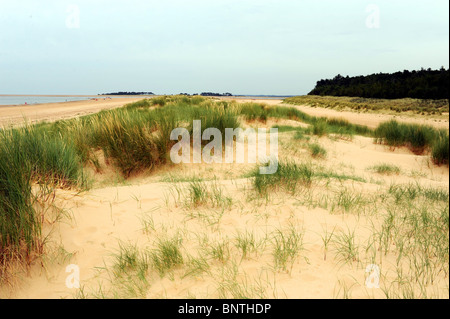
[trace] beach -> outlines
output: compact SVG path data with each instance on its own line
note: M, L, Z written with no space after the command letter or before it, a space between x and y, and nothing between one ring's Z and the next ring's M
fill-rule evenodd
M311 185L298 187L294 193L287 189L274 187L266 196L259 196L249 175L255 164L170 164L123 179L102 152L96 152L99 170L90 165L85 168L94 179L94 186L87 191L56 189L51 208L43 216L43 236L46 240L45 255L39 259L25 272L19 267L13 284L0 292L1 298L151 298L279 298L283 299L336 298L386 298L387 291L394 297L400 297L406 292L394 284L398 279L399 272L404 272L406 282L411 281L408 262L399 263L398 242L389 243L384 254L377 246L393 208L403 217L402 204L396 202L392 185L436 192L449 189L449 167L434 165L427 154L416 155L405 147L391 148L374 142L373 138L364 136L312 135L299 140L294 133L296 128L309 128L307 124L291 119L271 118L266 121L242 121L243 128L263 128L290 126L292 130L279 133L280 162L295 161L306 165L316 172ZM32 106L0 107L0 123L19 125L25 117L34 122L67 119L118 107L141 100L137 98L49 104ZM333 111L305 106L294 107L311 115L344 118L353 123L375 127L392 116ZM428 295L437 298L448 298L448 282L444 272L437 272L425 290ZM154 262L169 242L178 248L182 257L168 269L162 271ZM381 270L377 289L367 288L368 268L373 264ZM446 203L420 197L407 200L413 208L431 200L429 207L444 207ZM81 282L77 289L67 283L72 272L70 266L76 266ZM240 99L237 103L251 102L283 107L280 100ZM310 147L314 143L327 151L325 156L312 157ZM192 199L192 185L203 190L204 199L198 202ZM381 163L399 169L387 174L375 169ZM428 119L423 121L438 128L448 127L448 121L438 122ZM394 228L402 234L401 223L398 219ZM424 292L413 286L412 292L418 295ZM398 240L405 238L392 236Z
M143 97L134 97L107 99L103 97L98 97L90 100L69 102L51 103L31 105L0 106L0 127L12 125L14 126L23 124L24 122L33 123L45 121L49 122L83 116L105 110L112 109L123 106L123 105L141 100Z

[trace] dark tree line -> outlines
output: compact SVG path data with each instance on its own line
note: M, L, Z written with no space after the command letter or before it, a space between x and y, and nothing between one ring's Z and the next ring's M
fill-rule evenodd
M442 68L440 70L422 69L419 71L406 71L389 74L390 73L379 73L366 76L346 77L339 75L330 80L322 80L318 81L316 87L307 95L334 96L342 96L391 99L404 98L431 99L449 99L449 88L450 84L449 77L449 70Z
M230 93L222 93L224 94L209 92L205 92L201 93L201 96L234 96Z

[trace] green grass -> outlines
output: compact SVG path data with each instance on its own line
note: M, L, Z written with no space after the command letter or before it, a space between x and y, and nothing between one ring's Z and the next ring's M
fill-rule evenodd
M379 174L386 175L396 175L400 174L401 170L398 166L390 164L385 163L379 164L378 164L368 168L371 170Z
M287 125L275 125L271 128L278 129L279 134L280 133L289 132L304 132L305 130L304 128L300 127L295 127Z
M223 264L224 264L229 260L230 256L230 251L229 242L224 240L220 241L218 241L211 244L208 250L209 255L214 259L218 261Z
M168 137L174 127L185 127L192 132L192 120L201 119L203 123L202 129L215 126L224 134L225 128L236 128L240 126L239 118L262 121L272 118L290 119L310 124L308 129L279 126L280 131L293 132L301 138L313 132L316 126L316 135L343 134L372 136L373 132L365 127L351 124L344 120L315 118L290 107L274 107L256 104L247 106L230 102L217 102L200 97L175 96L144 100L121 108L74 119L4 130L0 131L0 282L7 280L8 267L12 261L26 261L29 265L43 250L42 227L42 211L37 209L43 197L39 192L47 194L49 189L62 188L85 189L89 186L86 170L93 167L98 170L107 165L117 169L124 179L144 171L152 172L157 168L168 163L168 153L173 143ZM448 222L448 191L411 185L391 186L386 196L393 205L405 208L405 214L401 214L416 236L426 244L416 246L417 257L408 259L417 273L423 269L429 273L430 280L436 276L424 257L430 251L440 263L446 258L442 230ZM123 247L117 256L114 269L124 288L129 291L129 296L142 296L145 281L135 282L128 279L127 272L143 278L149 267L157 271L161 276L181 265L188 264L188 274L197 274L206 269L202 258L183 258L180 238L168 240L161 239L154 250L144 253L138 252L132 247ZM254 188L262 197L274 191L280 190L293 194L304 188L309 189L314 180L327 179L350 180L365 182L362 178L335 173L313 168L312 164L279 163L279 171L272 175L262 175L256 170L250 174ZM396 145L403 143L418 151L430 151L436 164L448 164L448 133L417 126L404 128L400 125L387 124L377 131L379 142ZM188 187L183 194L187 208L205 206L218 207L221 211L209 218L204 217L205 212L199 212L208 225L217 224L226 208L230 208L232 201L216 183L205 184L202 180L189 177L185 179L168 178L168 182L188 182ZM280 247L275 263L280 270L291 264L295 238L292 233L284 232L276 236L275 246ZM357 210L368 203L359 194L348 192L337 192L332 206L346 211ZM260 248L260 242L248 234L240 234L237 246L244 256L256 252L255 247ZM210 252L213 259L225 263L230 259L229 246L216 244ZM439 243L416 233L415 224L425 229L428 236L439 233ZM144 230L152 234L157 227L152 219L143 220ZM421 199L432 207L430 212L417 204ZM387 238L394 236L386 230L382 241L387 246ZM414 214L406 215L406 208L414 208ZM311 150L320 156L321 150L312 146ZM105 163L99 161L99 153L104 155ZM439 263L441 270L446 268ZM433 245L440 245L437 250Z
M310 139L310 137L309 136L305 136L306 132L307 131L299 131L301 130L297 131L296 132L294 136L294 139L297 140L304 140L309 141Z
M4 279L9 262L13 260L31 260L30 256L42 250L40 212L35 211L36 194L32 193L32 186L37 183L44 189L51 187L85 189L89 186L85 169L92 166L97 171L101 171L104 164L115 167L126 178L143 171L151 171L168 162L170 149L174 142L170 140L170 134L175 127L188 126L195 119L205 119L204 125L219 128L224 132L225 127L235 128L239 126L237 116L230 110L226 110L224 106L218 106L210 100L200 97L191 98L176 96L142 100L124 107L74 119L57 121L53 123L42 123L17 129L7 129L0 132L0 280ZM103 152L105 164L99 162L98 152Z
M366 198L361 193L355 192L345 188L343 188L336 192L334 200L331 211L341 211L347 213L353 211L357 211L358 215L364 212L368 203Z
M267 121L268 117L267 105L263 104L251 103L244 103L240 108L240 112L239 110L240 115L242 115L246 121L250 121L250 122L259 120L263 122Z
M400 282L409 283L416 287L426 287L434 282L439 275L448 276L449 244L449 214L448 189L427 188L412 184L407 185L393 185L387 190L388 197L383 201L387 212L383 219L383 223L376 234L380 249L385 255L396 253ZM409 265L404 269L402 265Z
M298 186L302 186L307 187L311 186L313 180L314 172L311 165L303 163L301 164L297 164L293 162L281 163L278 164L278 169L276 173L269 175L264 175L259 173L259 166L249 175L253 177L253 185L254 187L260 195L268 195L269 190L275 190L280 189L289 192L293 194L297 190Z
M432 159L435 164L440 165L449 165L449 135L442 132L440 133L438 138L434 141L432 148Z
M421 186L420 184L408 183L410 184L394 184L389 187L388 192L395 200L398 203L405 200L414 200L417 198L421 198L426 200L430 200L443 203L448 202L449 197L449 193L447 189L428 187Z
M424 114L428 115L437 114L441 114L444 112L449 112L449 100L431 100L409 99L393 99L395 100L346 97L318 96L299 96L285 99L283 103L299 105L309 105L315 107L321 107L341 110L348 109L359 111L384 112L391 112L400 113L409 112L415 114Z
M337 261L341 264L346 264L356 262L359 260L359 247L356 241L355 231L348 230L348 232L343 231L335 235L333 241L333 245L335 252L335 257Z
M392 119L391 121L380 124L374 133L377 142L385 144L392 147L399 147L403 146L407 147L414 153L419 155L426 152L431 153L431 156L434 163L438 165L448 165L449 161L449 138L448 131L444 130L438 130L430 126L414 124L402 124Z
M317 120L313 125L312 133L317 136L321 137L327 135L328 129L327 121L325 120Z
M281 119L289 119L312 125L311 132L315 135L322 136L330 134L351 135L355 135L372 136L372 131L366 126L351 123L344 119L319 117L311 116L293 107L277 106L269 106L262 104L256 104L246 103L237 107L237 114L243 115L246 119L250 118L248 114L255 114L256 118L262 116L266 119L270 118ZM280 132L286 131L290 131L291 127L287 126L280 126ZM301 128L292 129L302 131Z
M160 276L164 276L167 272L175 268L184 264L184 260L183 256L181 252L181 240L177 237L170 239L160 239L157 244L157 248L153 250L150 254L150 262L153 269L157 270Z
M315 158L325 158L327 155L327 151L320 145L316 143L311 143L313 144L309 144L308 147L312 157Z
M326 180L335 179L339 181L348 181L346 180L354 181L362 183L367 183L367 180L362 177L354 175L344 174L338 173L333 171L321 169L317 169L314 173L314 177L318 179L324 179Z
M261 241L257 240L253 232L249 232L247 231L244 233L239 231L235 239L235 247L239 249L241 253L241 258L242 260L247 258L249 254L254 253L258 253L258 251L260 247Z
M222 106L211 104L206 107L202 108L195 108L191 115L192 119L201 120L201 132L202 136L205 129L212 128L216 128L221 132L222 138L222 142L225 143L226 133L226 129L229 128L235 129L240 127L240 123L235 113L231 110ZM193 123L191 122L188 127L188 131L193 139ZM207 144L210 142L202 140L202 144Z
M273 237L274 251L273 249L274 265L275 269L283 271L291 272L294 263L304 249L303 238L304 234L291 225L288 229L284 230L279 230L275 231L275 235Z
M32 260L31 256L42 251L41 224L40 211L34 206L40 193L32 192L32 186L37 183L42 191L46 191L50 188L58 187L63 188L87 188L87 180L84 174L80 160L73 143L63 137L54 137L38 127L28 126L18 129L4 130L0 131L0 282L5 278L9 261L13 259L18 260Z
M435 129L429 126L414 124L406 124L400 123L395 120L391 120L391 121L380 124L375 131L375 137L379 143L383 143L393 147L407 146L409 148L414 152L418 154L422 154L428 148L433 144L433 140L438 136L439 132Z
M194 180L189 183L187 189L187 194L184 194L185 207L190 208L197 208L201 206L206 206L208 205L212 207L227 208L231 206L232 202L232 198L225 195L223 190L221 186L215 181L209 182L208 183L198 180Z
M332 241L334 233L336 229L336 225L335 227L330 234L327 229L324 230L325 234L322 236L321 237L323 243L324 251L324 261L328 260L327 259L327 255L331 241Z
M115 113L111 113L102 120L102 124L99 129L98 135L100 136L99 143L103 149L106 158L113 159L114 163L121 171L124 176L130 176L131 173L142 169L149 169L161 163L163 159L160 152L168 151L160 144L157 144L157 139L152 136L143 122L135 121L130 117Z

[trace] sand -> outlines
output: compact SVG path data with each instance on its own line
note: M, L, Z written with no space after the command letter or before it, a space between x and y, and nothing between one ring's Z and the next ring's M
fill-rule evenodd
M119 98L109 99L97 98L97 100L78 101L57 103L49 103L33 105L7 106L0 106L0 127L6 127L10 125L14 126L23 124L24 122L33 123L41 121L45 121L50 122L62 119L67 119L99 112L100 111L120 107L126 104L142 100L142 97L130 97L128 98Z
M48 234L45 259L33 266L29 274L19 274L19 280L12 289L4 289L0 294L3 298L55 298L136 297L136 288L130 278L114 278L114 257L122 246L135 246L141 251L150 251L156 247L158 240L178 236L181 240L185 264L162 277L154 272L148 274L148 285L137 294L139 298L222 298L224 289L230 294L239 286L250 296L256 298L287 298L291 299L328 298L342 298L347 289L352 298L384 298L382 289L368 289L365 285L367 258L361 258L360 262L342 265L336 261L336 253L331 250L325 254L322 238L324 232L354 230L361 249L371 236L371 226L381 221L370 214L348 213L304 205L296 198L282 192L276 192L269 202L251 200L250 180L243 177L255 165L245 164L185 164L165 167L149 175L137 176L123 183L112 171L106 170L95 178L99 181L92 190L79 194L75 191L57 190L55 204L65 212L56 223L48 212L43 234ZM316 164L339 172L364 178L366 183L349 180L333 184L337 188L343 187L369 195L394 183L418 183L432 187L449 188L449 171L447 167L438 167L431 164L428 156L417 156L405 149L391 150L384 146L374 144L372 138L356 137L350 141L324 137L316 140L329 151L326 159L311 160ZM174 183L169 181L174 178L190 178L194 176L205 178L208 188L221 187L224 195L232 199L232 205L223 209L208 205L197 207L186 207L181 194L187 190L188 182ZM273 237L278 231L293 227L303 234L304 249L288 270L273 269ZM30 116L36 113L36 120L69 116L117 106L133 100L122 99L109 101L67 103L42 106L42 112L38 116L35 109L22 108ZM311 159L305 150L293 145L291 133L281 133L280 138L280 157L284 159ZM260 246L243 258L235 243L239 235L253 233ZM220 242L229 243L230 255L226 263L211 259L207 252L207 247ZM392 176L379 175L368 168L379 163L390 163L399 166L402 173ZM378 115L338 113L344 117L362 124L373 125L382 119ZM71 273L66 271L70 264L80 268L81 289L67 288L66 281ZM210 266L208 271L196 273L188 261L203 256ZM335 111L298 107L311 115L336 116ZM445 284L437 282L437 295L445 297ZM395 264L395 256L387 256L384 265ZM265 104L277 104L281 101L264 100Z

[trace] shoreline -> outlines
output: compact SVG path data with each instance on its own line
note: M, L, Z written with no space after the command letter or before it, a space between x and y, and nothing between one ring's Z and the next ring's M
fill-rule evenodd
M78 117L87 115L97 113L103 110L111 109L121 107L129 103L133 103L142 99L142 97L137 98L129 97L125 98L120 97L112 99L84 100L79 101L57 102L50 103L10 106L4 105L0 106L0 127L14 127L22 125L26 123L32 124L45 121L50 122Z

